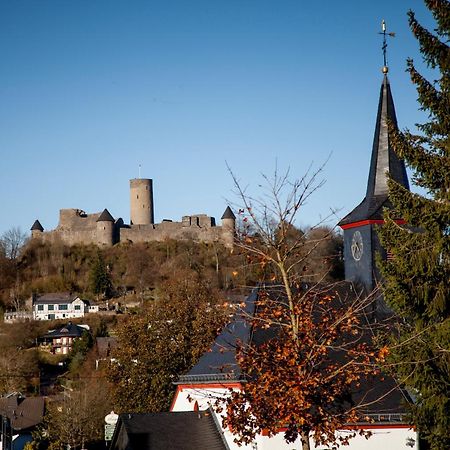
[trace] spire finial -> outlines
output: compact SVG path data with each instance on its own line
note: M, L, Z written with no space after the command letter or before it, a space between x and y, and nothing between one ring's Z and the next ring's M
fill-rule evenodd
M383 43L382 47L383 55L383 60L384 64L382 70L383 73L386 74L388 73L387 58L387 43L386 36L395 37L395 33L393 32L386 32L386 24L384 19L383 19L381 24L382 32L379 32L379 34L383 35Z

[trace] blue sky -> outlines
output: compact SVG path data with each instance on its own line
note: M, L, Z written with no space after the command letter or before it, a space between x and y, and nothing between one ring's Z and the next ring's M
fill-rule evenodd
M413 8L424 25L432 27L432 18L420 0L368 0L307 2L299 0L158 1L118 0L4 0L0 2L0 165L0 233L16 225L27 231L37 217L46 230L56 227L60 208L80 208L89 213L108 208L114 217L129 221L129 179L137 176L140 163L142 176L154 179L155 219L180 220L183 214L206 213L219 219L232 195L232 180L226 168L226 161L244 185L257 186L261 173L272 174L276 163L283 169L289 167L293 176L301 176L312 163L317 167L331 155L324 172L325 186L312 197L298 224L314 224L333 207L341 218L361 201L365 192L380 84L382 63L380 25L382 18L397 36L389 41L389 73L399 124L403 128L425 119L417 107L415 90L405 71L405 58L411 56L422 66L417 44L408 29L406 11Z

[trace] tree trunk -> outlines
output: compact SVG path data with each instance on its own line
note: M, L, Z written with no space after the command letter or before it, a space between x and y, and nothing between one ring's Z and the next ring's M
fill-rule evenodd
M302 450L310 450L310 444L309 437L309 433L305 432L302 432L300 436L301 438L302 446Z

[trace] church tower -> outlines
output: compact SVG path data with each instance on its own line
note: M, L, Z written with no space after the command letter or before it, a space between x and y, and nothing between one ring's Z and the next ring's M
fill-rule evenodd
M391 147L388 125L389 121L397 128L396 115L390 85L387 74L388 70L386 64L383 68L384 77L381 86L369 174L365 198L358 206L339 222L339 226L343 229L344 239L344 250L345 278L350 281L359 282L368 293L374 289L380 276L376 267L376 254L380 253L382 257L386 257L385 251L381 246L376 233L376 226L383 224L383 209L391 207L388 197L388 173L396 182L409 189L408 181L404 162L398 158ZM398 223L403 223L400 219Z

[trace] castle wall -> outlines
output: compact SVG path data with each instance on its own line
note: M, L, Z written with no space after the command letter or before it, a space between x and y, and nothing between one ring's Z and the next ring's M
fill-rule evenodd
M183 240L188 240L204 242L222 241L222 226L211 226L201 227L196 225L188 225L188 220L181 222L163 222L158 224L148 225L133 225L128 228L120 228L120 242L125 242L130 241L135 243L139 242L158 241L163 241L168 239ZM197 221L194 218L193 223Z
M82 231L95 230L96 226L96 222L99 217L101 213L86 214L83 210L72 208L70 209L61 209L60 212L59 225L58 223L57 229L63 230L64 229L78 229Z
M97 220L101 213L86 214L83 210L78 209L61 209L59 222L57 228L51 231L43 231L38 238L45 242L54 243L60 240L69 245L82 244L97 244Z
M44 242L53 243L51 244L61 241L68 245L84 244L85 245L93 244L97 244L97 235L96 230L89 230L63 229L65 230L57 229L48 232L44 231L38 239Z
M120 218L115 224L111 222L97 222L100 213L88 214L80 213L80 210L60 210L60 222L55 230L40 232L36 239L51 243L61 241L68 245L82 244L111 245L117 242L134 242L132 243L155 241L163 241L168 239L183 240L189 240L199 242L220 242L229 247L233 247L234 231L234 221L229 219L223 220L223 226L215 226L215 219L204 214L184 216L181 222L164 221L158 224L136 225L125 226Z

